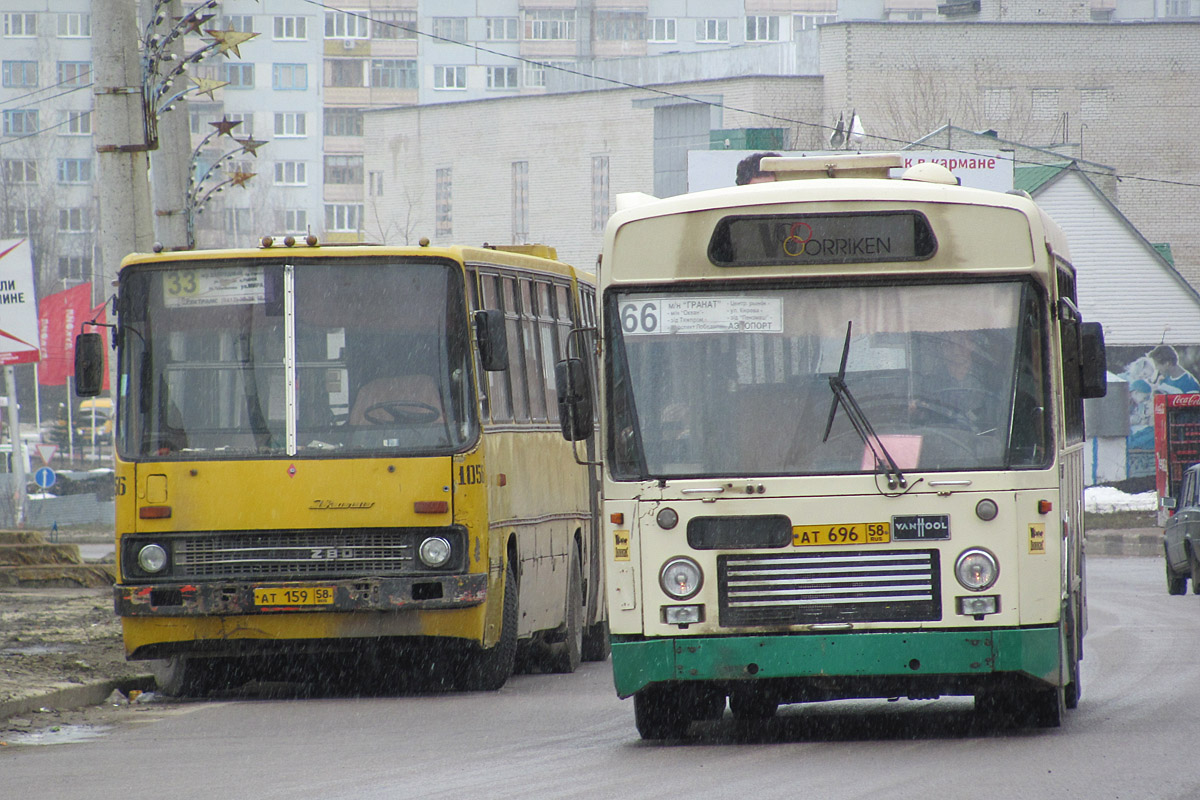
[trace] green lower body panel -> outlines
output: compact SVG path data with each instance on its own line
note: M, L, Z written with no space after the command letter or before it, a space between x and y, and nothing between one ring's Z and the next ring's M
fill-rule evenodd
M975 676L1018 675L1056 685L1060 683L1060 632L1057 626L1032 628L899 632L860 632L828 635L818 634L676 638L612 642L612 661L617 695L627 698L649 684L673 681L705 681L726 682L778 679L835 678L843 679L916 678L936 687L939 676L944 676L948 684Z

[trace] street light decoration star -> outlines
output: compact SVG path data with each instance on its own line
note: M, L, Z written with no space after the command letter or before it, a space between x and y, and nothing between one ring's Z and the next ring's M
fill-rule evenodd
M257 174L256 173L241 171L243 170L236 170L230 179L231 185L246 188L246 183Z
M189 18L188 16L173 18L177 25L183 24L181 33L185 35L189 34L202 35L202 26L214 18L215 14L198 14Z
M232 137L232 130L243 122L240 120L231 120L227 117L223 117L222 119L216 122L210 122L209 124L217 129L217 135L228 135Z
M242 32L231 30L204 29L206 33L210 35L218 45L221 55L231 51L240 58L239 46L247 41L258 36L257 32Z
M253 156L257 157L257 149L262 146L263 146L268 142L261 140L255 140L249 137L245 139L235 139L242 147L244 152L248 153Z
M227 85L229 81L223 81L207 78L197 78L193 76L189 76L192 81L198 86L197 90L198 94L208 94L211 100L215 100L214 91Z

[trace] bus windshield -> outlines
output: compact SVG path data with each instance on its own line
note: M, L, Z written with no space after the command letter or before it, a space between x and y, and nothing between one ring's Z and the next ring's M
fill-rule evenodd
M1020 281L923 285L710 289L613 292L607 296L609 318L607 354L609 421L607 445L613 477L625 479L872 473L882 469L882 448L900 470L932 471L1029 468L1048 464L1048 394L1045 368L1045 323L1033 282ZM857 432L830 379L840 375L876 437Z
M434 455L462 450L478 435L470 368L470 348L461 269L446 261L399 259L390 264L342 259L337 263L298 258L296 265L246 259L125 268L122 272L120 330L122 341L120 454L127 458L205 458L344 455L371 453Z

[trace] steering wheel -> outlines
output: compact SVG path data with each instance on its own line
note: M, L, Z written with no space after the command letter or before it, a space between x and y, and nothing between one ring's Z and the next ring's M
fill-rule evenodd
M972 430L975 424L958 403L951 402L945 404L915 397L911 402L911 407L913 411L913 422L923 426L931 425L946 426L966 430ZM971 393L978 392L982 397L987 398L987 393L976 389L946 389L942 391L946 396L955 393Z
M440 410L428 404L419 402L387 401L370 405L363 413L363 419L374 425L422 424L433 422L441 416Z

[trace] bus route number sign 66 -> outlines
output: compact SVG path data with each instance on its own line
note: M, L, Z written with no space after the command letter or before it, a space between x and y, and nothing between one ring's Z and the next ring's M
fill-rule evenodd
M650 334L658 332L661 322L661 303L656 299L623 304L620 308L620 319L622 328L626 334Z

